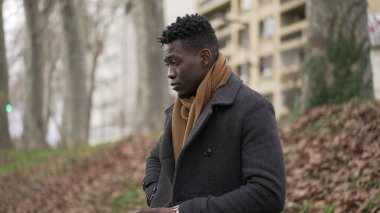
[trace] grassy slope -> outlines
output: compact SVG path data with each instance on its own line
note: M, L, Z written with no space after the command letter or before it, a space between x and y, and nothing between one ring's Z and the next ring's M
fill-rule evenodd
M63 164L71 162L70 160L78 159L84 156L95 154L99 151L112 147L113 146L112 142L107 144L104 144L93 147L89 146L82 146L72 150L65 148L48 149L34 150L14 149L0 150L0 177L4 178L10 176L17 174L19 172L30 169L45 163L49 161L55 161L55 163Z

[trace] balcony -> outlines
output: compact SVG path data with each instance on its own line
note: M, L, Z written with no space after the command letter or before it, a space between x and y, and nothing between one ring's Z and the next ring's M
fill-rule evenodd
M230 0L208 0L206 1L201 1L201 2L198 7L198 12L199 14L204 16L210 20L212 15L221 10L223 10L227 7L229 11L230 5Z
M280 49L282 51L286 51L292 49L298 48L299 47L303 47L307 42L307 38L306 36L302 36L302 37L295 39L293 39L291 40L281 44Z
M297 22L295 22L293 23L283 27L281 27L280 31L280 35L283 36L299 31L305 31L307 29L308 25L306 20L301 20Z
M301 68L301 62L297 63L296 63L287 67L285 67L281 68L282 77L283 76L285 76L294 74L299 72Z
M209 20L210 23L215 30L217 34L217 36L225 36L227 32L228 32L229 34L229 30L228 30L230 25L224 20L226 19L222 17L219 17ZM223 31L228 31L226 32ZM226 16L228 16L227 14Z
M297 22L287 26L280 29L280 39L282 47L282 51L283 50L289 49L293 47L305 44L307 40L307 27L308 25L305 19L304 21Z
M281 0L281 8L280 6L281 12L283 12L288 11L295 8L306 4L306 0Z
M285 27L293 24L298 22L306 20L306 6L304 2L300 1L294 1L294 3L300 2L297 4L292 4L286 7L281 7L281 27Z

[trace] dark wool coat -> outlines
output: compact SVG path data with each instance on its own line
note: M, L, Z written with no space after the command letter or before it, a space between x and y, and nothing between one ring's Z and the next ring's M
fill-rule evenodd
M284 162L273 107L264 97L244 85L233 73L226 85L218 89L204 109L198 120L188 136L186 144L179 157L176 169L174 161L171 136L172 126L171 118L172 114L172 106L166 112L165 132L147 159L144 183L147 187L145 191L148 196L155 189L155 194L149 207L168 207L180 204L179 213L232 213L279 212L283 209L285 197L285 181Z

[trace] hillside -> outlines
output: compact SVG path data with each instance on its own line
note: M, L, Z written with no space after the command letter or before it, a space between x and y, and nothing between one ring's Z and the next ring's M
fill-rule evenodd
M349 104L341 106L323 107L317 108L308 113L292 124L283 126L281 130L282 142L286 160L287 186L287 195L286 212L380 212L380 206L380 102L369 102L362 104Z
M286 162L287 184L287 199L285 212L376 212L380 211L380 139L380 102L370 102L359 104L352 104L316 108L290 124L282 124L280 130ZM131 212L145 205L145 199L140 187L141 180L143 176L145 158L154 141L141 138L130 138L118 143L100 148L94 148L83 154L79 154L78 150L66 151L62 154L51 157L46 161L30 168L22 168L6 175L0 172L0 212ZM0 169L10 161L1 155L0 160Z
M149 148L153 145L154 141L141 138L130 138L116 144L98 148L100 147L91 148L82 154L83 150L71 150L53 158L30 169L26 169L9 176L3 177L0 176L0 212L128 212L134 212L137 208L145 205L145 198L140 187L142 178L144 171L144 162ZM0 167L6 162L0 155Z

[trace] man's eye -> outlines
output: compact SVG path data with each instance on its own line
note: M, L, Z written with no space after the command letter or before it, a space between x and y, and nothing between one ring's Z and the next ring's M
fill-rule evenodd
M179 62L175 60L166 60L168 61L164 61L164 62L167 67L172 66L178 66L179 64Z
M166 66L170 66L170 65L174 66L178 66L176 65L180 64L176 61L172 60L173 61L165 62Z

